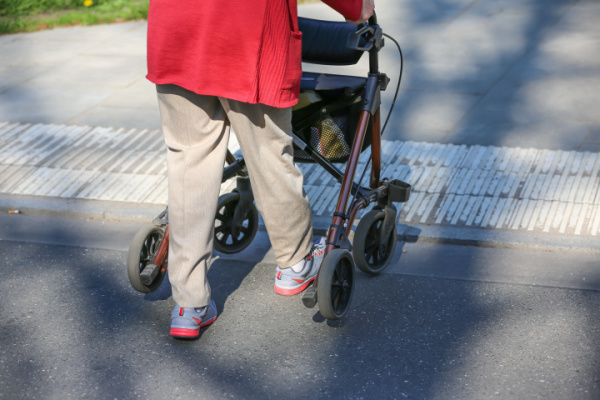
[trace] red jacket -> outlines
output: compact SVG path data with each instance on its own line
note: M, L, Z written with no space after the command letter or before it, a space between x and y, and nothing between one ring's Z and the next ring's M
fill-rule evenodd
M148 73L147 78L157 84L176 84L199 94L218 96L249 103L260 103L276 107L289 107L295 105L298 99L301 73L301 34L298 30L296 0L151 0L148 18L148 47L147 51ZM362 9L362 0L322 0L350 20L359 20Z

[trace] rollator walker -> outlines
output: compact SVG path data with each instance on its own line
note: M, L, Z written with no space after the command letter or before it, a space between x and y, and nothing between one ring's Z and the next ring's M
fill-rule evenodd
M373 275L381 273L389 264L393 256L397 240L396 224L397 210L393 203L406 202L409 198L411 186L403 181L381 177L381 120L380 116L381 94L389 84L389 78L379 71L379 52L384 44L383 32L374 14L367 23L361 25L299 18L299 27L303 33L302 62L326 65L355 65L366 51L369 55L369 73L363 77L306 72L302 75L300 99L292 114L294 161L318 163L342 185L326 238L325 256L314 283L305 290L302 297L303 305L311 308L318 304L321 315L330 320L341 319L349 309L356 280L355 265L363 272ZM236 158L228 149L222 182L236 177L236 188L231 192L220 196L214 230L214 249L221 253L232 254L242 251L251 243L258 229L259 219L243 157ZM166 273L169 237L168 206L154 221L154 226L146 227L137 232L130 244L128 259L128 276L132 286L138 291L148 293L156 290L161 284ZM360 153L370 147L371 170L368 188L354 182ZM362 217L357 225L352 244L349 238L357 213L373 204L373 208ZM344 173L334 164L347 163Z

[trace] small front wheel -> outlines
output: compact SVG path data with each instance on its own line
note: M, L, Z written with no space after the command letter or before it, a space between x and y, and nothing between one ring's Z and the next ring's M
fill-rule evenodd
M350 252L343 249L334 249L327 254L322 263L319 271L317 287L317 296L320 313L327 319L334 320L341 319L346 313L348 309L353 295L354 277L354 263Z
M133 288L138 291L144 293L154 292L161 285L167 270L161 266L153 268L160 268L152 281L144 283L141 274L147 266L153 266L153 261L155 256L164 237L164 233L162 229L152 226L142 228L138 231L130 243L127 265L128 275L129 280Z
M250 203L245 215L240 218L238 222L235 221L235 214L239 206L240 198L240 194L234 191L223 195L219 199L215 221L214 240L214 249L222 253L229 254L238 253L247 247L252 241L255 236L258 229L258 212L254 203Z
M362 271L374 275L380 273L388 266L393 256L396 244L396 226L394 222L393 228L387 237L382 237L383 223L385 216L385 212L381 210L370 210L361 220L358 225L354 236L353 247L353 251L354 259L358 268Z

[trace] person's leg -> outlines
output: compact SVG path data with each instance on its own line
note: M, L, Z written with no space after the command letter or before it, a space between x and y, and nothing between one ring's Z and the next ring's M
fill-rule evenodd
M291 108L275 108L260 104L250 104L220 98L239 143L247 166L256 203L265 223L278 265L282 268L287 268L299 262L310 252L312 241L312 218L308 199L303 189L303 175L293 161L293 153L291 131Z
M201 96L174 85L157 85L157 92L165 142L167 146L169 223L170 231L168 263L168 273L174 300L179 307L197 308L209 305L211 296L210 287L206 276L212 256L214 223L229 134L229 125L224 111L217 97Z

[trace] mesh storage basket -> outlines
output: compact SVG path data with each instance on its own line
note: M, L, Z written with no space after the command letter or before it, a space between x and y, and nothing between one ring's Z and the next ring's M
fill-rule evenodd
M347 106L333 110L324 109L318 113L311 125L300 130L297 133L313 150L331 162L339 163L346 162L349 157L360 113L361 105L359 102ZM314 160L304 151L298 148L294 148L294 159L298 162L313 162ZM370 145L371 137L370 125L363 144L363 150Z

